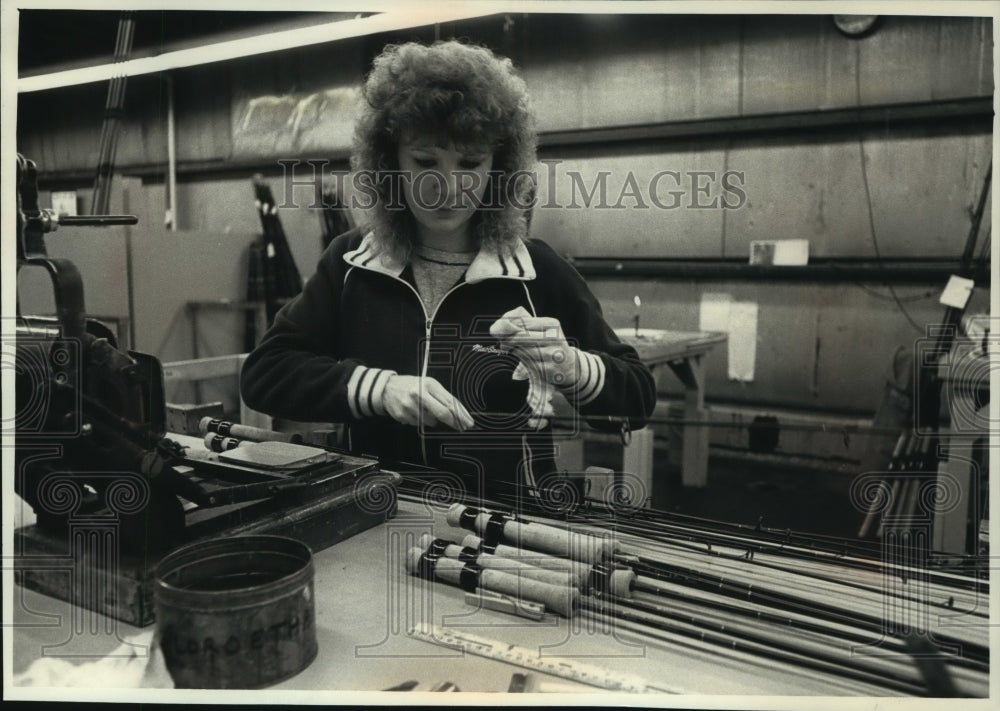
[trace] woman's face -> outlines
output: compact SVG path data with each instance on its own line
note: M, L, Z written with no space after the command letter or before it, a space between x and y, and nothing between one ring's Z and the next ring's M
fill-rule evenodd
M456 145L429 137L405 136L398 147L398 162L402 175L402 190L406 202L417 223L418 237L424 244L472 248L468 243L470 222L482 200L493 164L493 153L491 149ZM456 240L466 242L461 245Z

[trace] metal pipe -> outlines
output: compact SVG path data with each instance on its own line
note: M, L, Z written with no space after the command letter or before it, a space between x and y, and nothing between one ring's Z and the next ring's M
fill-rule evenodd
M627 259L578 257L570 260L583 276L693 280L758 281L784 281L842 283L858 282L887 283L940 284L961 267L958 260L927 263L884 260L880 263L860 263L855 260L834 260L797 266L750 265L746 261L716 260L706 259L695 262L669 259ZM979 286L989 286L991 281L988 260L977 260L969 268L969 275Z
M134 225L138 223L138 218L134 215L94 215L72 216L65 215L57 217L55 221L60 225L68 227L83 226L97 226L101 227L116 226Z
M134 349L138 348L136 337L135 288L134 283L134 260L132 240L132 231L128 223L124 228L126 267L126 282L128 317L128 348ZM127 186L122 190L123 209L127 212L130 208L130 201L129 190Z
M167 141L168 163L168 178L166 212L166 224L170 232L177 232L177 201L176 197L177 173L175 119L173 80L172 76L165 76L167 97Z
M544 131L539 134L539 145L542 150L557 147L580 146L609 148L613 145L627 142L681 140L721 136L728 139L738 136L765 134L789 135L796 132L813 132L824 129L875 126L882 128L915 122L934 122L935 127L946 121L982 123L985 130L989 130L993 114L992 95L941 101L918 102L835 109L827 109L733 116L598 128Z

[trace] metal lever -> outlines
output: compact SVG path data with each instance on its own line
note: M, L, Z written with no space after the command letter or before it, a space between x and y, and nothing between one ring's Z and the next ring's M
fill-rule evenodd
M134 225L138 223L138 217L134 215L92 215L76 216L62 215L54 218L57 223L66 226L107 226Z

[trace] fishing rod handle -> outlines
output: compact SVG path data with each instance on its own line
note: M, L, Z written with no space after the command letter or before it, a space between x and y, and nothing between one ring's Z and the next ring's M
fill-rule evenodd
M495 570L486 569L448 557L431 557L418 547L411 547L407 555L406 562L407 572L427 578L429 568L434 578L460 587L468 592L481 589L506 595L515 599L523 599L543 604L545 608L571 618L579 604L580 592L570 585L557 586Z
M559 570L564 571L571 575L574 580L574 585L579 588L584 587L591 567L585 563L558 557L546 553L521 549L503 544L498 544L491 547L486 547L481 537L469 532L461 541L462 547L485 550L497 557L518 560L546 570Z
M488 545L494 545L501 540L516 547L533 549L587 563L591 565L609 560L615 554L615 542L610 538L572 532L540 523L523 523L497 513L486 511L456 503L447 510L446 521L453 527L466 529L483 537Z
M630 598L636 582L636 572L624 567L612 567L602 564L591 565L532 551L525 551L509 546L498 544L490 552L493 557L518 561L546 570L560 570L571 576L572 584L584 593L609 594L619 597ZM469 533L462 541L464 549L481 550L482 538Z
M433 554L479 565L482 569L490 569L521 576L522 578L536 580L550 584L564 586L575 585L576 580L568 571L546 570L516 559L499 557L482 551L477 548L467 548L449 541L434 538L429 534L424 534L419 541L420 547Z

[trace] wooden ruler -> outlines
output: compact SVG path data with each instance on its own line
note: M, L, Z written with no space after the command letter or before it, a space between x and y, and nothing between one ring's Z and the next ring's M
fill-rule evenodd
M467 653L501 661L531 670L550 674L585 684L609 690L637 693L658 693L681 694L686 692L679 689L648 681L635 675L617 673L600 667L571 659L554 657L541 657L535 650L489 639L463 631L447 630L437 625L425 623L411 628L407 633L411 637L442 646L461 650Z

